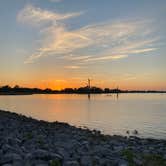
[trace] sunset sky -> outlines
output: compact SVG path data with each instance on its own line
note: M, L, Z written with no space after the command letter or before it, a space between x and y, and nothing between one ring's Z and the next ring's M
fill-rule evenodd
M166 0L74 0L1 0L0 5L0 86L7 84L13 86L17 84L21 86L32 87L59 89L67 87L75 87L86 86L88 78L92 79L92 85L101 87L116 88L117 86L121 89L143 89L166 90Z

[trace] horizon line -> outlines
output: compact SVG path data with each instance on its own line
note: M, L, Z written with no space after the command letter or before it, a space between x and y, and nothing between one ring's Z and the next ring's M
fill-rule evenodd
M72 88L70 87L66 87L62 89L57 90L59 89L47 88L49 87L45 88L31 87L27 87L16 85L12 86L8 85L1 85L0 88L1 89L5 87L7 87L13 89L25 89L23 88L28 89L32 89L30 90L36 89L44 91L47 90L55 91L60 92L67 90L79 90L81 88L88 88L88 84L87 86L81 86L77 88L76 87ZM147 91L162 92L166 92L166 90L162 90L146 89L147 90L143 89L139 89L141 90L135 89L130 89L132 90L126 89L120 89L117 85L117 88L110 88L106 87L102 88L97 86L91 86L91 88L89 89L97 88L102 90L103 91L107 90L105 89L110 90L117 90L123 92L128 92L126 91L130 92L135 91L141 92L142 91L147 92L145 91L149 92Z

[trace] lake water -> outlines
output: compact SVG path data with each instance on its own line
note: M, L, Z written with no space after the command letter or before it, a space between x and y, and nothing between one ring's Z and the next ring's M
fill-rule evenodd
M73 125L80 126L87 126L88 128L101 130L103 133L112 135L115 134L126 135L126 131L128 130L132 131L136 129L139 133L139 137L145 137L162 138L166 139L166 94L119 94L118 96L115 94L101 94L91 95L89 100L87 95L71 94L56 94L54 95L40 95L6 96L0 96L0 109L7 110L19 113L39 119L50 121L56 121L67 122Z

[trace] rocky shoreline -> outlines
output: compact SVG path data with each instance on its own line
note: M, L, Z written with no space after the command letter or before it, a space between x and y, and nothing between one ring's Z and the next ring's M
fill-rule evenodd
M146 139L135 137L112 136L106 135L101 134L99 131L79 128L77 128L68 124L64 123L55 122L51 123L37 120L13 113L4 111L0 111L0 166L166 166L166 140Z

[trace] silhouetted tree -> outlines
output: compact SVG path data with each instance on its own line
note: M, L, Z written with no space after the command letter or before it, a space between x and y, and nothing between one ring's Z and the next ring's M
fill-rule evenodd
M109 88L105 88L104 91L106 93L110 93L110 89Z

